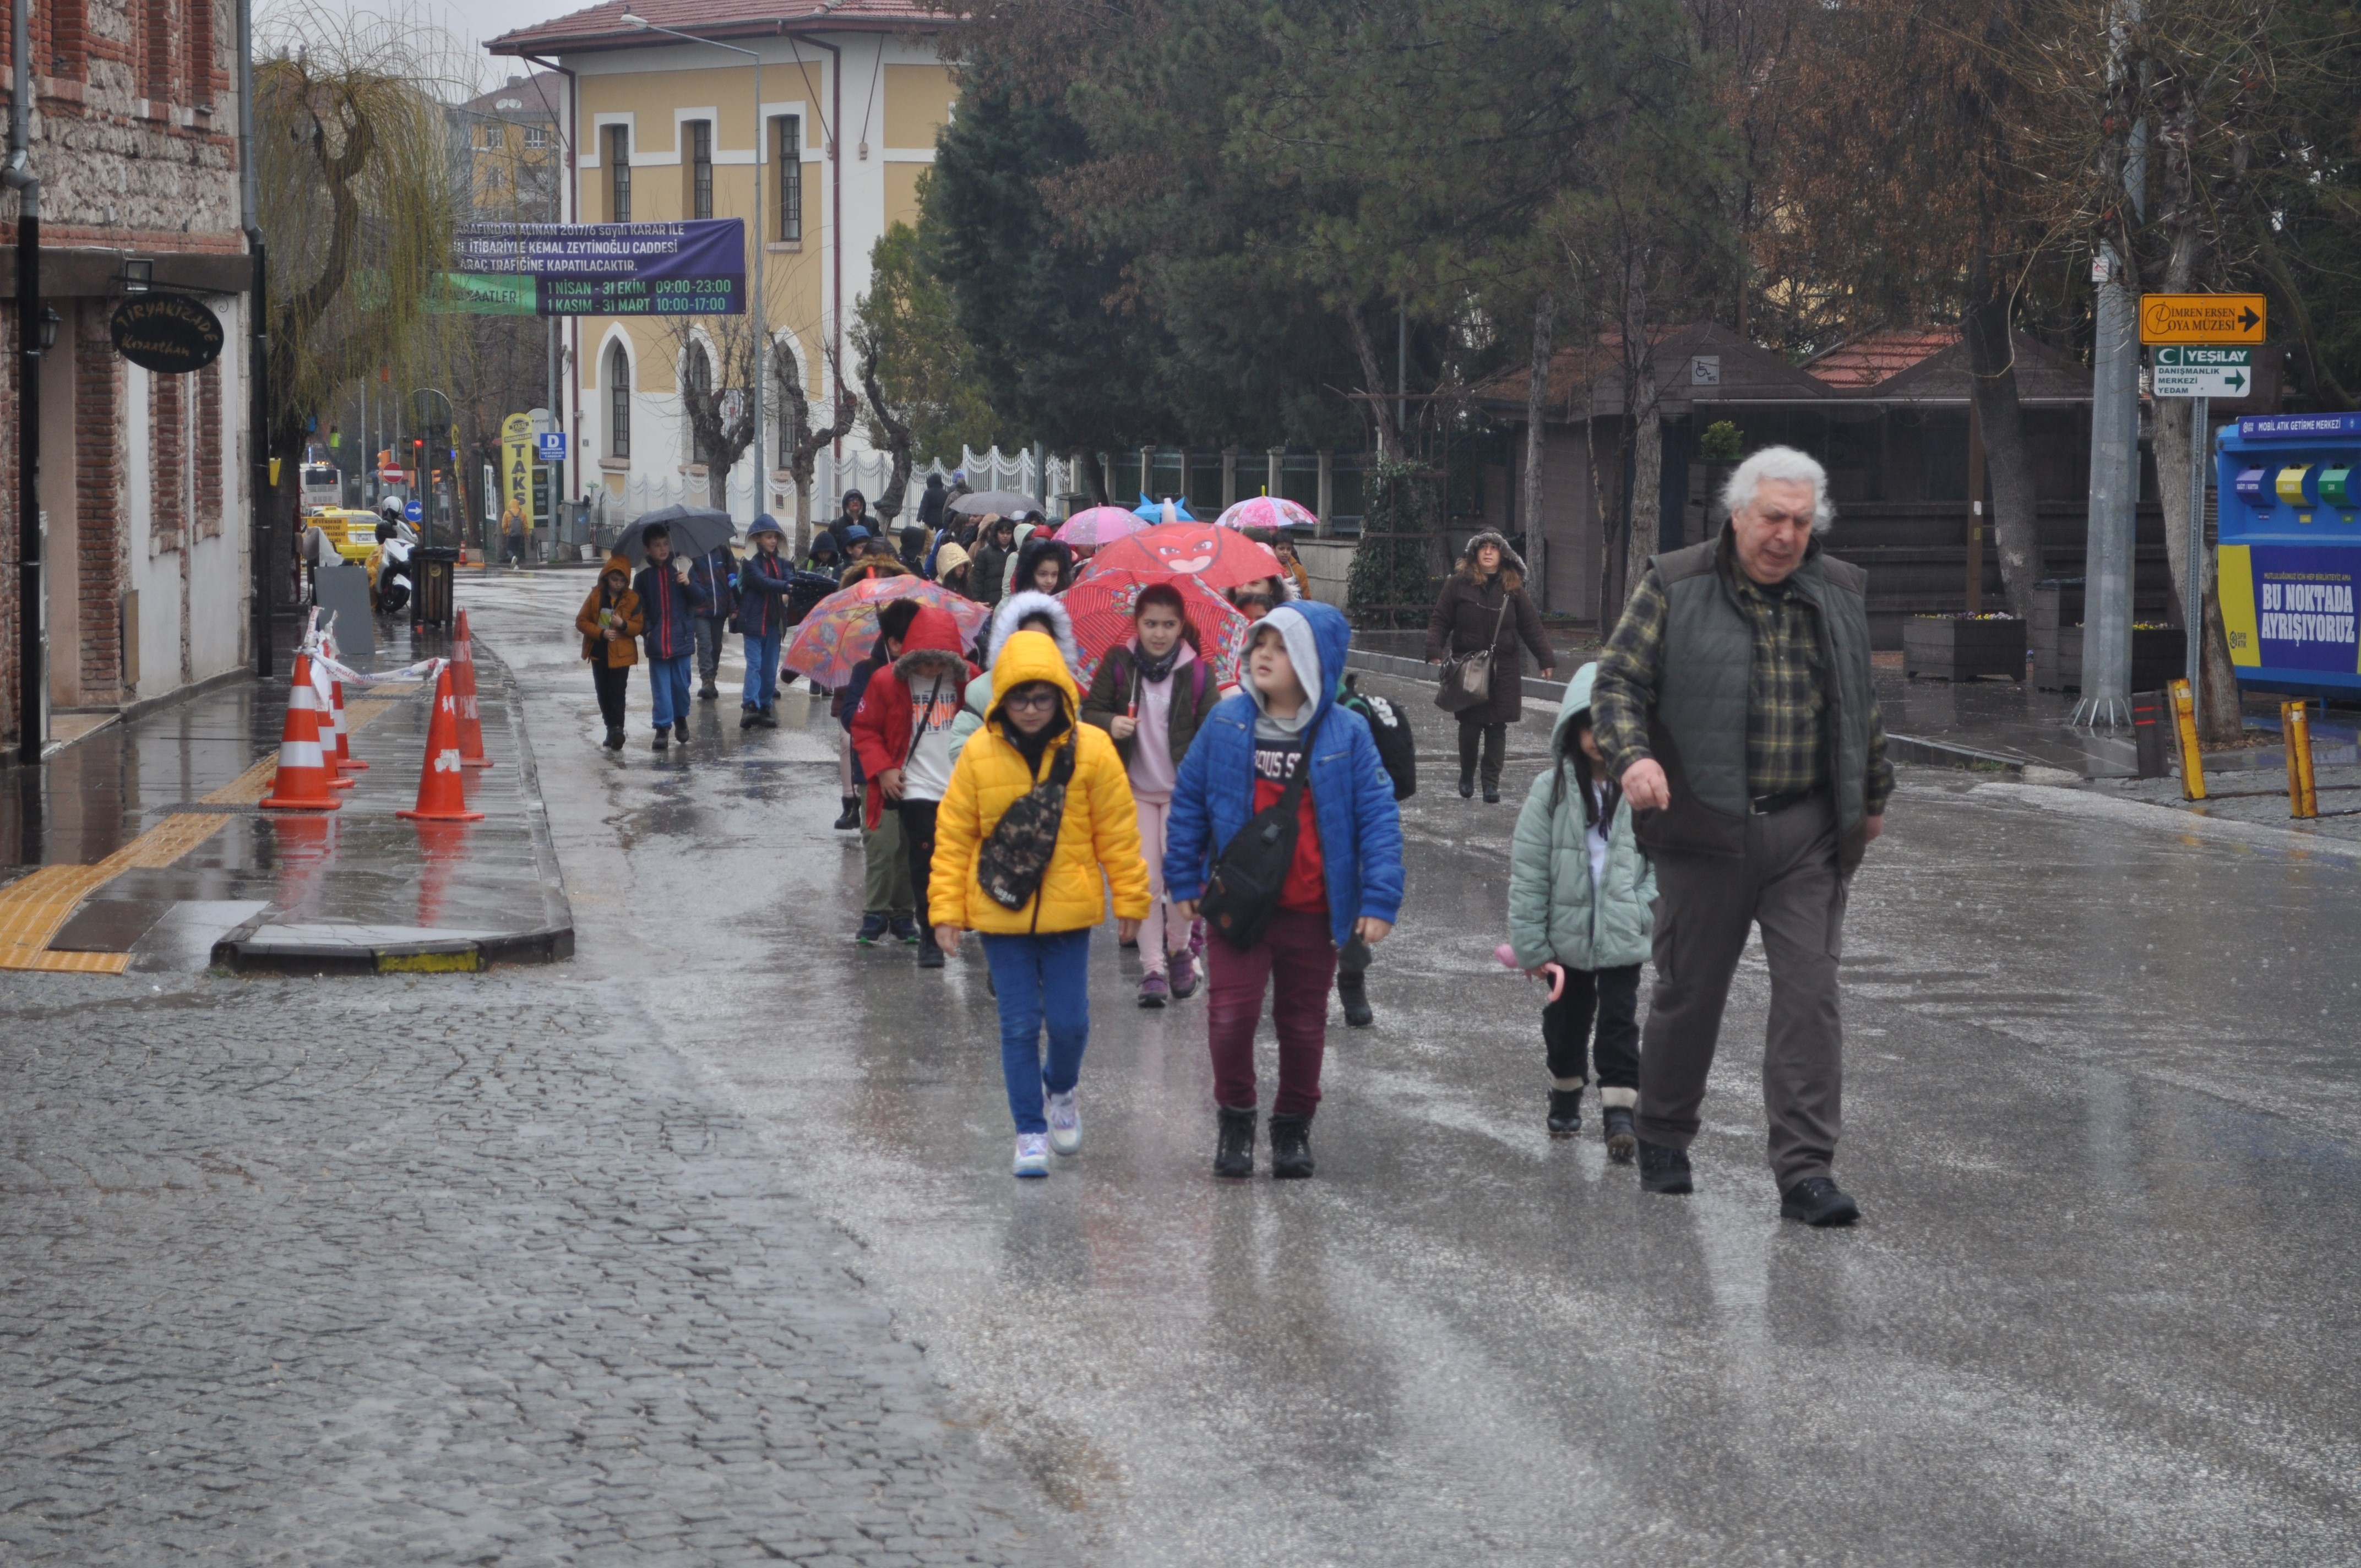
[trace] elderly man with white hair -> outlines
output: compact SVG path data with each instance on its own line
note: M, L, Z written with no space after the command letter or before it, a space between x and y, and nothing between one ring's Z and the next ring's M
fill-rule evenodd
M1723 496L1730 521L1716 539L1651 558L1601 658L1594 696L1594 731L1611 776L1619 779L1656 870L1660 900L1652 951L1656 978L1641 1054L1636 1125L1642 1187L1663 1194L1692 1191L1689 1157L1730 981L1752 927L1760 924L1772 984L1763 1075L1770 1157L1784 1216L1814 1225L1850 1224L1860 1209L1833 1181L1832 1163L1841 1119L1838 959L1849 878L1881 828L1893 781L1872 680L1864 572L1823 554L1818 537L1833 519L1823 466L1798 450L1772 446L1753 453L1733 473Z

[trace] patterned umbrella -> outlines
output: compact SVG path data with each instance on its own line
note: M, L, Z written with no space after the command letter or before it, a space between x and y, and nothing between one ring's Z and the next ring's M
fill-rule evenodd
M990 608L913 575L868 578L823 598L806 614L781 662L786 668L801 673L816 685L834 689L848 684L852 668L873 651L878 634L877 606L895 599L910 597L950 612L958 623L962 638L972 641L982 632L990 616Z
M1101 547L1144 531L1150 523L1135 513L1114 506L1100 506L1073 514L1058 526L1052 536L1072 548Z
M1180 573L1194 576L1207 587L1217 590L1279 575L1284 571L1272 550L1235 531L1199 521L1155 526L1122 540L1098 552L1088 565L1090 577L1104 571L1129 569L1151 573Z
M1196 577L1172 572L1115 569L1097 571L1068 590L1061 598L1072 620L1081 663L1080 678L1086 688L1105 653L1128 641L1134 634L1132 617L1140 591L1152 583L1170 583L1180 591L1189 624L1195 630L1200 654L1209 662L1219 685L1234 685L1239 678L1239 654L1250 623L1244 615Z
M1317 516L1297 503L1279 497L1257 496L1242 500L1227 509L1215 520L1217 526L1235 528L1298 529L1312 530L1317 528Z

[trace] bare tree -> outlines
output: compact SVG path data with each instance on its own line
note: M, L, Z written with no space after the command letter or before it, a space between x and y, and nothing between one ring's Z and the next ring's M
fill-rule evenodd
M756 335L749 319L743 316L674 317L666 338L680 369L679 381L684 414L690 433L690 461L704 469L708 505L728 509L728 476L752 442L754 428L749 389L753 385Z
M796 550L799 553L807 546L815 525L811 513L811 488L818 454L853 431L861 411L861 401L836 376L837 401L830 423L815 426L803 371L790 348L778 344L772 353L773 387L781 419L780 455L794 482L796 499Z

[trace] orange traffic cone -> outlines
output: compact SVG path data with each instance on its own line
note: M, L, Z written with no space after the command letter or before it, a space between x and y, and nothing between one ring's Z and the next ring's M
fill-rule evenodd
M438 673L423 764L414 809L400 811L397 816L412 820L450 822L480 820L484 814L467 809L462 784L458 717L450 664Z
M491 766L484 752L467 611L459 610L450 667L456 707L458 746L463 764L471 767Z
M332 703L336 751L332 764L338 774L365 771L369 766L368 762L355 759L351 754L342 681L332 681ZM351 787L357 781L335 776L331 782L335 787Z
M322 718L322 747L327 769L328 783L331 789L349 789L356 786L357 779L346 775L343 769L343 757L348 751L346 727L340 697L340 683L331 683L331 701ZM314 686L315 701L318 690Z
M309 655L297 655L282 730L282 740L273 792L258 803L265 809L334 810L342 804L330 794L330 770L322 745L322 713L312 684Z

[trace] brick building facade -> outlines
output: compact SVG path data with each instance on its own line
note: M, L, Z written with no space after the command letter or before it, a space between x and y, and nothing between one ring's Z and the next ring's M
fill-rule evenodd
M34 94L31 163L41 182L42 297L60 318L54 345L43 360L41 474L50 712L99 712L149 702L241 667L247 655L248 583L244 356L248 258L238 224L235 7L214 0L54 0L33 11ZM115 354L108 326L128 259L152 260L158 287L197 295L222 320L226 346L214 365L191 375L159 375ZM17 488L0 486L0 740L13 750L19 732ZM16 195L0 192L0 296L9 352L0 368L0 470L18 473L14 302ZM5 27L0 27L0 101L13 73Z

